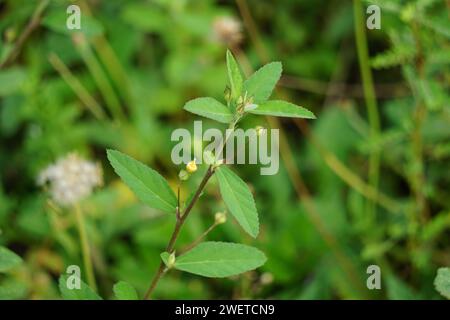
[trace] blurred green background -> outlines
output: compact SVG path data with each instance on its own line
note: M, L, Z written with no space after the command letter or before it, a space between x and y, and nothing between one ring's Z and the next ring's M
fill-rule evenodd
M269 261L260 269L229 279L208 279L173 271L160 282L154 297L167 299L226 298L325 299L442 299L432 284L438 267L450 266L450 98L449 3L443 0L385 1L356 2L339 0L254 0L220 1L166 0L62 1L0 0L0 243L24 259L21 264L0 276L0 299L59 299L57 280L70 264L82 265L73 211L51 205L47 194L35 184L39 172L60 157L74 151L91 160L101 162L105 184L80 204L86 217L100 295L112 298L112 285L120 279L131 283L142 296L158 264L174 223L173 217L143 206L114 173L106 159L105 148L115 148L154 167L175 186L180 168L172 164L170 135L175 128L191 128L197 117L182 110L183 103L198 96L212 96L222 101L226 80L225 49L231 49L247 75L269 61L282 61L284 71L275 96L312 109L318 120L304 121L250 117L243 124L244 129L260 125L281 129L281 163L278 175L261 177L258 165L239 165L234 168L253 189L261 221L261 235L255 240L245 235L232 219L209 234L207 239L239 242L254 245L265 252ZM183 229L178 246L192 242L213 222L215 212L225 209L216 184L212 181ZM72 2L82 7L82 32L66 29L67 7ZM381 9L381 30L366 30L366 6L377 3ZM374 263L382 267L382 290L368 290L366 268ZM182 191L185 195L199 183L200 174L194 176ZM354 25L354 4L362 23ZM354 33L361 36L359 57ZM218 126L206 120L203 126ZM367 45L369 60L363 54Z

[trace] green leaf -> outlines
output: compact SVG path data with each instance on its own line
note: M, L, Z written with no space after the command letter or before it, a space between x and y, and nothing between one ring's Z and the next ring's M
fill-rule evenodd
M176 258L174 268L183 271L207 277L221 278L235 275L258 268L266 262L267 258L260 250L246 245L232 243L218 242L203 242L184 254Z
M260 105L255 109L248 111L250 113L260 115L266 115L284 117L314 119L316 118L314 114L310 111L304 108L288 102L279 100L272 100L264 103Z
M148 167L142 163L116 150L108 150L107 153L108 158L115 171L121 178L131 189L142 202L153 208L159 209L166 212L176 212L177 198L165 179L158 173L154 170Z
M420 299L415 291L406 283L401 279L392 274L388 274L385 281L386 282L387 296L389 300L415 300Z
M6 272L14 268L22 263L22 259L17 255L15 253L4 247L0 247L0 272Z
M80 279L80 289L69 289L67 284L68 276L64 275L59 278L59 288L63 299L68 300L102 300L102 298L98 295L85 283Z
M271 95L273 90L281 75L282 71L282 64L279 62L273 62L264 66L257 71L248 79L244 83L244 91L247 91L247 96L253 96L254 102L258 104L263 102L267 100Z
M117 299L122 300L138 300L138 296L136 291L135 288L128 283L123 281L119 281L121 282L116 283L113 288L114 293Z
M166 266L168 266L168 261L170 254L167 252L162 252L160 255L161 258Z
M253 196L246 183L238 176L225 166L221 166L216 169L216 175L218 179L221 194L229 210L246 232L250 234L255 239L259 232L259 224L258 215Z
M228 49L226 55L226 56L228 75L229 80L231 87L232 96L235 100L237 98L241 95L243 84L243 79L239 66L236 61L232 54Z
M232 122L233 116L229 109L224 105L218 101L212 98L208 97L204 97L200 98L194 99L185 104L184 108L185 110L198 115L215 120L222 123L227 123Z
M17 67L13 67L5 70L0 70L0 97L15 93L15 92L19 91L21 87L26 81L27 76L25 70Z
M448 299L450 299L450 268L446 267L448 268L439 268L437 272L437 275L434 281L434 284L437 291L442 295Z

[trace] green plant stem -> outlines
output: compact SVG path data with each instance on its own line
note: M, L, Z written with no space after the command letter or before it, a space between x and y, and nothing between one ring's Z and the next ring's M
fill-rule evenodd
M361 0L353 0L354 18L354 28L360 71L362 79L364 95L368 116L370 128L370 141L373 143L379 137L380 131L380 121L376 97L370 65L367 42L366 29L366 25L363 18L363 10ZM369 183L377 192L379 181L380 159L380 154L379 150L372 150L369 160ZM372 200L368 200L368 212L372 217L375 213L375 202Z
M82 84L72 73L70 70L64 63L56 54L53 53L49 55L49 61L52 65L58 72L65 81L71 88L76 94L86 107L97 119L101 120L105 120L106 116L103 110L98 102L91 96L89 92Z
M191 201L184 210L182 214L178 212L179 209L177 209L177 218L176 224L168 244L166 248L166 252L171 253L174 251L174 247L182 226L183 225L192 209L202 193L207 183L214 173L213 165L210 165L207 170ZM158 269L149 287L144 296L144 300L148 299L158 283L161 278L165 272L165 264L161 261ZM232 121L229 125L228 129L230 129L228 133L220 146L220 150L216 157L218 159L222 156L223 150L235 127L240 118L239 118Z
M116 121L121 122L125 121L125 115L118 97L107 76L101 66L90 46L88 41L83 34L76 34L73 38L75 45L93 77L98 86L101 93L112 115Z
M29 37L36 28L39 27L42 16L50 2L49 0L43 0L37 5L29 22L23 31L14 45L12 49L3 61L0 61L0 69L4 68L10 64L16 59L20 52L24 44Z
M79 204L75 204L74 207L78 230L80 238L82 253L83 261L85 269L87 276L87 280L89 285L93 290L97 291L96 283L95 278L91 256L90 248L89 244L86 230L84 217L81 208Z
M200 235L197 239L187 246L181 250L180 254L186 253L187 252L191 250L199 244L207 235L219 225L219 223L214 222L211 226Z
M192 199L182 214L179 216L177 218L176 224L168 244L166 248L166 252L171 253L174 251L174 247L182 226L186 220L195 204L199 198L209 180L214 173L211 165L207 170L205 174ZM156 287L157 284L165 272L165 266L162 261L149 287L144 296L144 300L148 299Z

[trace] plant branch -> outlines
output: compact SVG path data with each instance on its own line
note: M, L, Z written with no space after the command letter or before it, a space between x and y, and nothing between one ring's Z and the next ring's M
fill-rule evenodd
M171 253L173 252L175 243L181 230L182 225L183 225L192 209L199 198L209 180L214 173L211 166L209 166L205 174L192 199L184 211L177 220L175 226L168 244L166 248L166 252ZM157 271L147 291L144 296L144 300L148 299L156 287L157 284L163 275L164 274L165 266L163 262L161 262Z
M199 244L207 235L219 225L219 223L215 222L206 230L194 241L192 243L181 249L180 254L186 253L187 252L191 250Z
M177 217L177 221L174 229L168 244L166 248L166 252L172 253L174 249L175 243L183 225L192 209L202 193L207 183L214 173L214 169L212 165L210 165L207 170L192 199L188 205L184 210L183 214ZM149 288L144 296L144 300L148 299L158 283L165 271L165 264L161 261L160 265L151 283ZM216 155L217 159L222 155L224 148L234 129L236 125L240 118L236 118L229 125L228 129L230 129L227 133L225 138L219 148L220 150L218 154Z
M32 33L39 25L43 14L49 3L49 0L42 0L37 6L33 14L31 19L19 37L14 46L7 56L0 64L0 70L12 63L16 59L20 52L24 44L29 37Z

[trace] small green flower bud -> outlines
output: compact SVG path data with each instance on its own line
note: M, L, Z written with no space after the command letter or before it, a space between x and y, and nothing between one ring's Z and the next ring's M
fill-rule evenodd
M174 267L176 260L175 252L173 252L169 255L167 263L167 268L170 269Z
M7 28L4 34L5 36L6 43L13 43L17 36L17 33L15 29L11 27L9 28Z
M189 174L187 171L182 169L181 171L180 169L179 176L178 174L180 180L183 181L184 181L188 180L190 175Z
M229 87L227 85L224 91L224 97L227 102L229 102L231 99L231 91Z
M215 223L218 224L224 224L226 222L227 218L226 219L226 214L222 212L217 212L215 215Z

